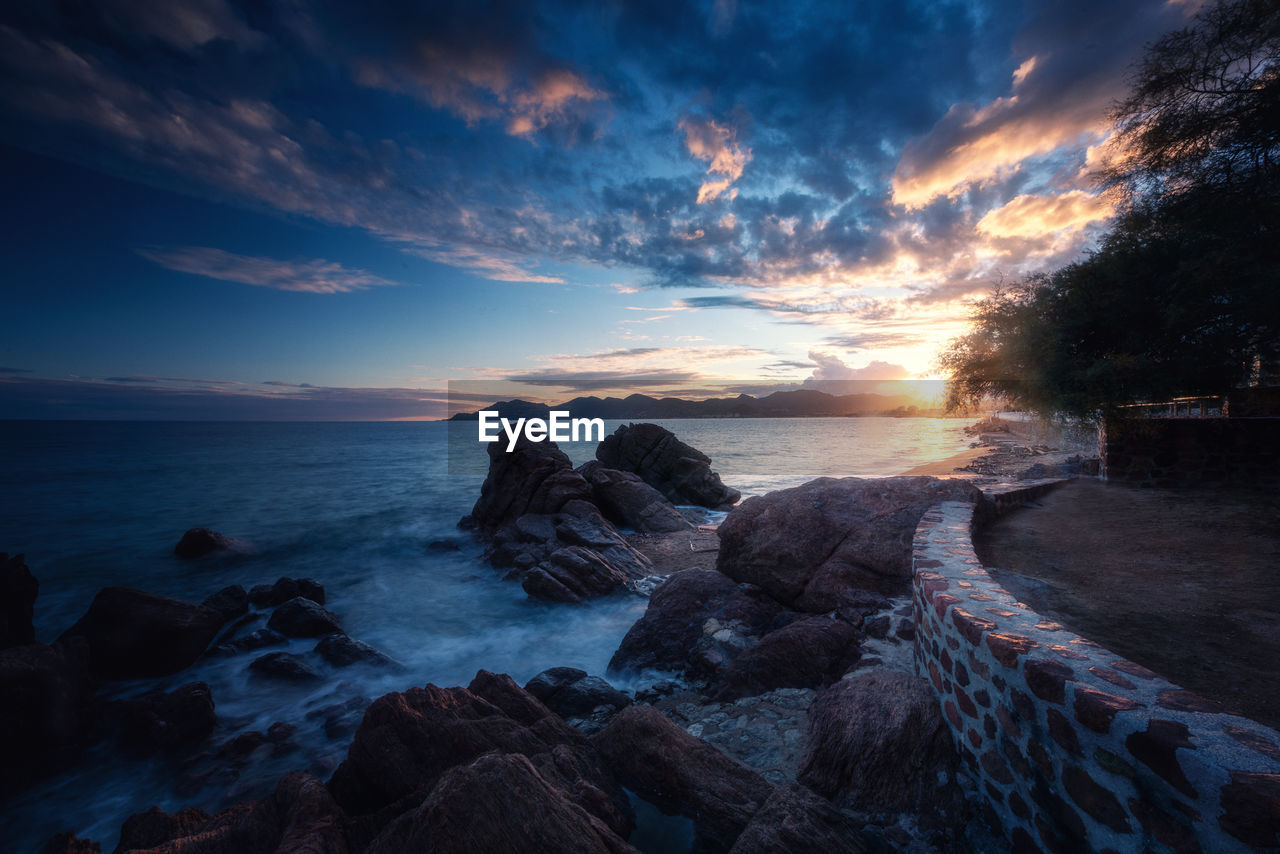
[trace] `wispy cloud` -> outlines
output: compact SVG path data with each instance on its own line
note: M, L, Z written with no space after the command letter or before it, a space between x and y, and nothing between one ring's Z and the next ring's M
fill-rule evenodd
M373 287L392 286L398 283L359 269L348 268L338 263L325 260L300 261L241 255L210 247L178 247L166 248L138 249L139 254L165 268L198 276L280 290L318 294L344 293Z
M752 157L751 149L737 143L737 132L733 127L702 116L688 116L679 121L679 129L684 132L686 148L693 157L708 162L707 174L722 177L705 179L698 190L696 202L701 204L715 200L728 191L728 198L736 197L737 191L729 191L731 185L742 176L745 167ZM698 237L705 236L705 232L699 229Z

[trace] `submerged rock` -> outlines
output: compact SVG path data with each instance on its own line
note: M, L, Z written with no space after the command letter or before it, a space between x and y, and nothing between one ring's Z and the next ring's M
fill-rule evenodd
M96 678L121 679L170 675L189 666L203 653L224 623L223 615L212 608L132 589L109 587L99 592L83 617L61 636L60 641L80 637L88 643L90 671Z
M313 649L333 667L344 667L360 663L388 667L400 667L398 663L368 643L355 639L340 633L324 636Z
M338 616L309 599L298 596L283 603L277 608L268 621L268 628L288 637L299 638L319 637L342 632Z
M879 479L821 478L797 487L751 498L733 510L719 527L720 545L717 568L734 579L758 585L782 604L818 614L842 607L844 592L861 587L889 594L902 592L910 580L912 539L920 518L931 505L944 500L979 501L982 493L968 481L927 477L897 477Z
M259 657L250 664L250 670L256 675L288 682L310 682L319 681L323 676L305 658L296 654L281 652L274 652Z
M94 694L87 667L88 652L83 639L53 645L29 644L0 651L0 750L0 798L5 796L70 763L92 736L95 716Z
M26 565L22 553L11 557L6 553L0 553L0 650L22 645L34 643L35 637L33 624L34 604L38 594L39 584Z
M623 854L636 851L602 820L569 799L564 791L546 779L525 755L496 753L484 755L464 765L459 765L447 770L420 805L391 822L366 849L367 854L399 854L410 851L429 851L435 854L472 854L476 852L555 852L559 854Z
M226 621L235 619L244 615L248 612L249 604L249 596L243 587L239 585L232 585L222 589L205 599L202 604L219 612Z
M288 577L282 577L270 585L263 584L254 586L249 593L249 599L255 607L264 608L277 606L297 597L308 599L322 606L327 602L323 585L311 578L296 579Z
M692 526L667 498L635 473L608 468L593 459L576 469L591 486L593 502L611 522L645 533L664 533L691 530Z
M596 459L609 468L634 473L674 504L692 504L715 508L731 506L739 500L741 493L724 485L712 469L709 457L681 441L672 432L655 424L643 423L621 426L598 445Z
M168 693L156 693L137 700L119 703L118 711L124 717L125 741L134 748L147 752L172 752L200 743L211 734L216 724L215 704L209 685L203 682L191 682Z
M200 557L217 552L225 551L237 547L238 542L232 538L207 528L193 528L186 531L174 548L174 554L179 557L191 559Z

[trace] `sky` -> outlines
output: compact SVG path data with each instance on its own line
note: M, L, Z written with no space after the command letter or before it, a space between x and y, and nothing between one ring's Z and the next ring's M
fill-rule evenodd
M628 392L705 397L841 381L933 377L939 348L964 331L969 304L999 284L1080 259L1106 227L1113 204L1096 190L1095 171L1108 155L1109 114L1145 44L1189 21L1195 0L1030 0L790 3L515 2L404 3L333 0L19 0L0 9L0 418L401 419L441 417L452 386L455 403L502 386L549 398Z

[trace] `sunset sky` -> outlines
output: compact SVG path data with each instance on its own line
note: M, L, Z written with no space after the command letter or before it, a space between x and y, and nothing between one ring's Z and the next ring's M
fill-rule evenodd
M1106 151L1107 113L1146 43L1187 21L1197 4L1160 0L868 3L430 3L186 0L70 0L64 4L12 2L0 9L0 252L0 417L269 418L374 419L441 416L448 382L514 380L552 399L616 390L701 397L817 381L927 376L940 345L963 330L967 301L1005 280L1080 258L1111 211L1090 176Z

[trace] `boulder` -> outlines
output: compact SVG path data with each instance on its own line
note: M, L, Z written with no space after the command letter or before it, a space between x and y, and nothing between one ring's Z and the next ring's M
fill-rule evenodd
M481 488L481 493L465 523L490 532L527 514L549 515L560 512L570 500L591 500L591 487L573 467L571 461L554 442L532 443L522 436L515 448L508 453L504 441L488 445L489 469Z
M843 591L860 588L891 594L905 593L911 575L911 544L919 519L930 506L944 500L979 501L982 493L968 481L927 477L899 477L878 479L821 478L796 487L752 498L733 510L719 528L720 546L717 569L734 579L759 585L782 604L818 614L842 607Z
M256 675L281 681L301 683L319 681L323 676L305 658L296 654L281 652L274 652L259 657L250 663L250 671Z
M6 553L0 553L0 650L35 643L35 636L33 624L34 606L39 587L38 582L24 562L24 555L20 554L11 557Z
M947 809L961 798L956 785L957 755L953 740L930 688L921 678L899 671L878 669L861 671L823 691L810 708L810 743L797 780L845 809L875 813L927 812Z
M693 818L697 832L707 849L726 851L773 793L773 786L753 771L682 729L650 706L633 706L618 713L604 730L591 741L622 784L666 812Z
M224 623L223 615L212 608L132 589L109 587L98 592L84 616L63 634L59 641L82 636L88 643L91 675L105 679L121 679L169 675L188 667L203 653Z
M531 597L555 601L576 603L588 598L605 595L624 588L630 579L628 575L611 564L595 551L581 546L571 546L558 549L524 575L521 585Z
M486 753L523 754L533 765L542 779L623 838L630 834L631 822L627 798L584 738L506 676L480 671L469 687L442 688L432 685L383 696L369 706L345 758L328 783L337 802L351 815L360 817L375 835L394 816L420 805L450 768L467 765Z
M179 557L188 559L197 558L210 554L235 548L239 544L234 539L207 528L193 528L186 531L174 548L174 554Z
M123 826L118 851L141 850L200 854L347 854L351 851L346 834L347 819L319 780L309 774L295 771L282 777L271 795L257 802L237 804L212 816L197 810L186 810L170 816L153 809L130 818Z
M852 854L869 850L859 823L837 810L833 805L802 786L794 785L776 789L738 837L728 854L808 854L812 852L846 852Z
M275 645L285 644L288 640L284 635L267 628L260 628L242 637L219 644L209 650L209 655L215 655L228 656L256 650Z
M272 585L255 585L249 593L249 599L255 607L263 608L274 607L296 597L302 597L323 606L326 602L325 592L322 585L313 579L308 578L296 579L288 577L281 577Z
M309 599L298 596L283 603L274 612L268 621L268 628L288 637L299 638L321 637L342 632L340 621L337 615Z
M216 724L215 704L209 686L203 682L194 682L181 686L170 693L156 693L137 700L120 703L118 710L124 717L125 740L133 747L144 752L164 752L171 753L204 741L213 731Z
M767 634L755 645L744 651L733 660L719 680L712 698L722 701L757 695L779 688L820 688L839 680L860 658L857 630L844 620L818 616L801 620Z
M570 800L563 791L543 777L526 756L519 754L488 754L446 771L421 805L391 822L366 849L367 854L399 854L410 851L429 851L435 854L472 854L476 852L555 852L559 854L621 854L636 851L605 823Z
M88 652L82 639L51 646L31 644L0 651L0 754L0 799L24 787L38 778L69 765L92 735L95 717L94 694L87 666Z
M591 714L597 707L608 706L620 709L630 705L632 701L629 695L615 688L605 680L577 669L560 667L544 671L536 676L525 685L525 690L563 718L570 718Z
M714 570L691 569L674 573L652 593L644 615L629 630L610 661L609 671L652 669L690 672L696 675L714 674L728 662L730 653L713 647L715 640L704 633L704 627L713 619L720 625L731 624L743 635L759 637L786 620L783 609L769 598L747 590L723 574Z
M386 667L400 667L398 663L371 645L343 634L338 633L328 635L321 639L313 650L334 667L344 667L360 663Z
M249 608L249 595L241 585L232 585L222 589L205 599L202 604L220 613L226 621L232 620L245 615Z
M606 467L636 474L646 483L653 487L674 504L691 504L714 508L729 507L739 500L741 493L725 486L711 467L711 460L704 454L681 441L671 432L655 424L643 423L621 426L598 445L596 459Z
M665 496L634 473L608 468L593 459L576 469L591 486L593 501L607 519L614 523L645 533L662 533L691 530L692 526Z

